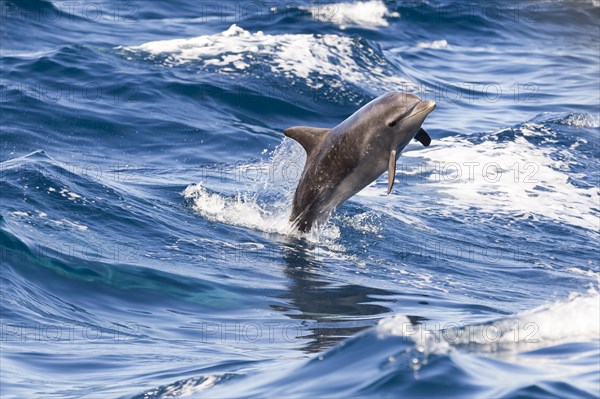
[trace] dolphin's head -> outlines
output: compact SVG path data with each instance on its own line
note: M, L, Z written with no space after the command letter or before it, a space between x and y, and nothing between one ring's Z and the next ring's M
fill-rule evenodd
M417 134L427 116L435 109L436 105L435 101L423 101L417 96L411 93L399 92L392 92L383 95L373 100L331 130L335 132L346 133L351 132L350 135L361 139L371 147L387 152L395 150L399 153Z
M412 140L428 115L435 109L436 105L435 101L423 101L417 96L411 93L393 92L385 95L381 97L381 101L377 106L380 110L380 121L384 124L383 129L390 135L394 138L393 141L398 146L404 146Z

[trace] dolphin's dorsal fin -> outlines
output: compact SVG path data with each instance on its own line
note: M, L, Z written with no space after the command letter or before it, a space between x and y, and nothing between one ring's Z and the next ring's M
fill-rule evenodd
M390 154L389 162L388 167L388 190L387 194L389 195L393 187L395 178L396 164L396 155L397 151L396 150L392 150Z
M306 152L309 157L316 147L322 142L324 138L331 129L325 128L320 128L304 126L295 126L284 130L284 135L291 138L295 140L302 145Z
M414 138L421 143L426 147L428 147L429 146L431 142L431 138L427 132L422 128L420 128Z

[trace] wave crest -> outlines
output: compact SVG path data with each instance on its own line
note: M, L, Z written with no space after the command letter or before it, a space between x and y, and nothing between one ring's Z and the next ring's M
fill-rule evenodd
M414 90L415 84L396 75L390 63L382 52L365 41L349 37L335 35L295 34L269 35L260 31L252 33L234 24L230 28L221 33L185 39L154 41L136 46L121 48L128 52L148 54L150 59L158 59L160 63L170 67L185 64L194 63L218 73L248 73L263 76L265 65L277 76L293 80L301 78L310 88L322 88L326 82L328 86L340 87L348 83L372 88L381 93L400 87L403 91Z

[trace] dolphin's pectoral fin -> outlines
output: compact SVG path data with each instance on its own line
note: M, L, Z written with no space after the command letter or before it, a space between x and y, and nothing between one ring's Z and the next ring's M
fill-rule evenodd
M319 145L330 130L326 128L320 128L304 126L295 126L284 130L284 135L291 138L295 140L302 145L306 152L308 157L317 146Z
M427 132L422 128L420 128L420 129L417 133L414 138L421 143L426 147L428 147L429 146L431 142L431 138Z
M396 150L392 150L390 155L388 167L388 190L387 194L389 195L393 187L395 178L396 162Z

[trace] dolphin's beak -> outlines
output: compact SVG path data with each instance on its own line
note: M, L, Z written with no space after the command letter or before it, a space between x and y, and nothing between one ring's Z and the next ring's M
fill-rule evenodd
M433 101L429 100L427 101L422 101L418 104L416 106L413 111L412 116L425 112L428 114L434 110L437 104Z
M421 114L424 113L423 120L431 112L435 109L436 103L430 100L426 101L419 101L417 100L416 104L407 109L405 108L401 108L402 112L395 119L388 123L388 126L392 127L396 125L400 120L405 119L409 119Z

